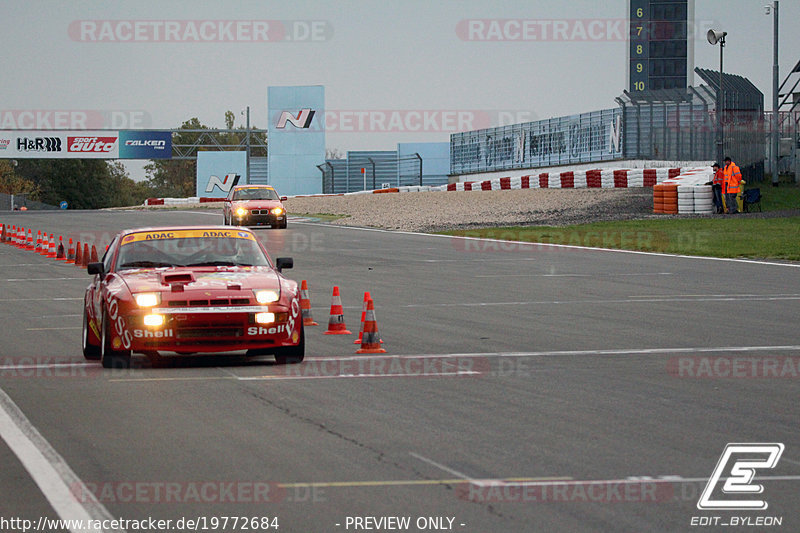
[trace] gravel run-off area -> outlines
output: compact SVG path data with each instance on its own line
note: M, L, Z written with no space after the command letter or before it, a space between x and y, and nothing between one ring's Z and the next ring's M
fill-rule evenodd
M337 224L423 232L486 227L529 225L566 225L608 220L639 219L662 215L652 215L652 188L631 189L522 189L516 190L427 192L290 198L285 204L289 215L337 215L345 217L333 220L331 224Z

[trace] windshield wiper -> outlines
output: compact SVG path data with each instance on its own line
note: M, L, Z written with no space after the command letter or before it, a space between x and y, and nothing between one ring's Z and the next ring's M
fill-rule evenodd
M142 260L140 261L135 261L124 263L118 267L121 269L130 268L154 268L167 267L182 266L170 263L164 262L159 262Z
M218 261L209 261L187 264L186 267L205 266L242 266L241 264L236 262L228 261L216 260Z

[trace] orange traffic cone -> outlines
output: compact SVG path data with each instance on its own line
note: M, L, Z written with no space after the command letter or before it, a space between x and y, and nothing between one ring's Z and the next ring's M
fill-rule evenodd
M338 286L334 286L333 290L332 299L328 329L324 334L327 335L334 335L351 334L351 332L347 330L343 314L343 310Z
M66 261L65 246L64 248L63 240L63 236L60 236L55 259L59 261Z
M24 238L25 234L24 233L24 228L20 227L17 228L17 233L15 242L15 246L19 248L22 248L24 244L25 239Z
M89 262L99 262L98 255L95 245L92 245L91 249L91 253Z
M82 267L83 257L82 249L80 241L77 242L75 261L74 262L75 266Z
M300 301L301 311L304 326L315 326L319 324L313 320L311 310L311 305L307 280L302 280L301 285L301 297Z
M80 266L82 267L86 267L88 265L90 256L90 252L89 250L88 243L84 243L82 261Z
M356 351L357 354L374 353L386 353L386 350L381 347L380 340L374 309L374 305L372 299L370 299L367 304L366 316L363 337L361 345L361 348Z
M39 254L41 255L42 253L42 238L41 231L39 230L36 238L34 251Z
M33 251L35 248L35 243L31 229L29 229L28 232L25 248L27 250Z
M5 242L6 240L6 228L5 224L2 224L2 231L0 234L0 242Z
M57 251L55 243L54 234L50 234L48 249L47 254L46 252L46 257L54 259L57 257Z
M75 246L74 246L72 238L69 238L69 242L67 250L67 255L65 261L69 264L74 264L75 262Z
M360 325L358 338L354 342L354 344L361 344L363 336L367 305L368 301L371 297L369 291L364 293L364 296L362 308L361 321Z

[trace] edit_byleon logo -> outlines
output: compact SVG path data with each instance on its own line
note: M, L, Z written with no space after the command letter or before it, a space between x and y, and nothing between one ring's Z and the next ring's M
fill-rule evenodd
M775 468L784 450L784 443L728 443L725 448L697 504L699 510L764 510L768 508L768 502L762 499L747 497L763 493L764 489L762 485L753 482L757 470L771 469ZM717 489L722 482L721 489Z

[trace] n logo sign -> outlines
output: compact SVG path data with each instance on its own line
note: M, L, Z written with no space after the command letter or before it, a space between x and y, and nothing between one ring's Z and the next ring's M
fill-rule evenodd
M220 181L218 177L214 175L211 176L205 189L205 193L212 193L215 186L220 188L219 189L227 194L238 182L240 177L238 174L227 174L224 180Z
M310 127L312 121L315 114L315 111L309 108L305 108L300 110L296 117L291 112L287 111L282 112L277 123L276 128L283 130L286 126L287 121L298 128L306 129Z

